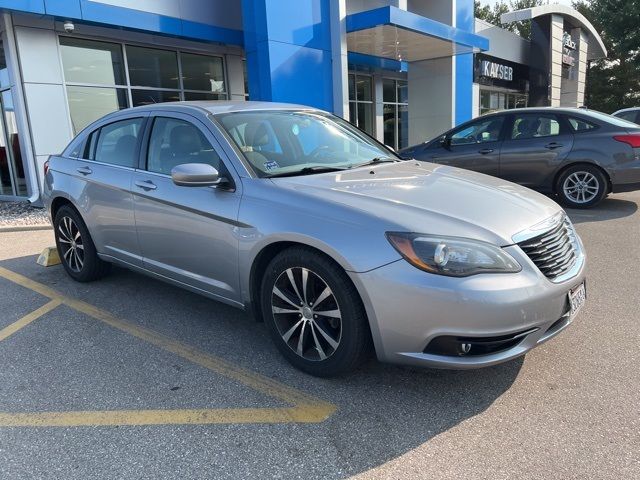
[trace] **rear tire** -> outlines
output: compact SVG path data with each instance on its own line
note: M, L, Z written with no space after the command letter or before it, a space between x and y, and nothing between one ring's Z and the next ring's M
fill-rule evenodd
M75 209L68 205L63 205L56 213L54 221L54 229L57 249L62 265L71 278L79 282L87 282L99 279L109 272L111 264L100 259L85 223Z
M295 367L314 376L329 377L346 373L354 369L368 357L371 350L371 336L365 311L357 291L344 271L328 258L310 249L302 247L293 247L279 253L269 264L263 277L261 291L261 309L267 327L277 347L286 359Z
M608 180L599 168L589 165L575 165L568 168L558 177L555 188L555 191L558 196L561 203L570 208L582 209L592 207L598 204L606 197L608 190Z

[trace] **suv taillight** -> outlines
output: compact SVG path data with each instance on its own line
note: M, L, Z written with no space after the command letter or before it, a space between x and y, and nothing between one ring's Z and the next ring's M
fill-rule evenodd
M44 171L44 176L45 174L45 177L49 170L49 160L46 160L43 167Z
M612 137L617 141L629 144L631 147L636 148L640 148L640 134L630 134L628 135L619 135Z

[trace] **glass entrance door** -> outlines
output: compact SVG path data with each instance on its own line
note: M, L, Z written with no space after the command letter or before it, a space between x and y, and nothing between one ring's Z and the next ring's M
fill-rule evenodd
M24 197L28 195L22 156L13 100L3 46L0 41L0 196L9 197Z

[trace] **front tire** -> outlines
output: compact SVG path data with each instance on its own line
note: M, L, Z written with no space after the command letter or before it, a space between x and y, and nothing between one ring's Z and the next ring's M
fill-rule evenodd
M303 247L294 247L281 252L269 264L263 278L261 292L261 306L266 325L278 349L293 366L309 374L321 377L331 377L351 371L367 358L370 351L371 339L367 318L359 295L345 272L331 260L319 253Z
M570 208L574 208L581 209L593 207L599 203L606 197L608 189L608 183L606 178L600 169L590 165L575 165L565 170L558 178L556 185L556 192L562 204Z
M63 205L56 213L54 221L54 229L57 249L62 265L71 278L79 282L89 282L100 278L106 275L110 269L111 264L98 258L97 251L86 226L78 212L68 205Z

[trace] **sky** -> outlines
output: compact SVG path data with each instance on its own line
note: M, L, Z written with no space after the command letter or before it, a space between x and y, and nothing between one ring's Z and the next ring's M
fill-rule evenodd
M571 0L553 0L548 3L556 3L571 6ZM486 5L492 5L498 2L500 0L480 0L481 4Z

